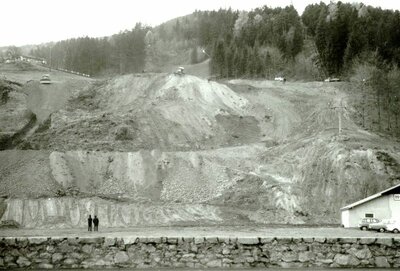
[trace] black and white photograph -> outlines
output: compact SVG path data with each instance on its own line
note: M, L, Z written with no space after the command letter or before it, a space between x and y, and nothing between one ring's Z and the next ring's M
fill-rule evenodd
M0 270L147 270L151 271L264 270L400 270L400 0L201 0L5 0L0 2Z

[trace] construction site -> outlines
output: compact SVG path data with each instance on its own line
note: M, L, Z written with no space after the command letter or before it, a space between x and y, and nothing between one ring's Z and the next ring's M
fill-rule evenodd
M68 268L230 268L381 267L400 267L400 262L396 252L398 245L391 234L340 228L340 208L396 184L400 173L400 148L397 140L365 130L353 120L357 112L349 98L349 82L312 82L235 79L217 80L208 76L207 61L169 73L143 73L120 75L107 78L92 78L25 63L1 64L0 149L0 269L21 268L41 269ZM96 215L100 221L100 232L87 231L88 215Z
M234 80L212 81L195 73L203 68L205 63L189 68L184 74L164 73L146 73L122 75L106 79L94 79L52 70L51 75L52 84L39 84L39 78L48 71L39 66L31 65L23 68L15 64L3 64L0 69L7 87L0 109L1 153L0 165L1 217L2 224L13 220L22 227L56 229L85 227L88 214L98 214L104 227L132 227L142 225L162 226L254 225L286 224L295 225L340 225L339 208L394 184L399 175L400 148L396 141L372 133L356 125L352 119L353 109L346 92L347 82L282 82L263 80Z

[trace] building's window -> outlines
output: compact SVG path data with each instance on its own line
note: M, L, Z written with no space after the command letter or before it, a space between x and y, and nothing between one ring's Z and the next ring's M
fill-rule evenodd
M367 213L366 212L365 217L373 218L375 216L371 213Z

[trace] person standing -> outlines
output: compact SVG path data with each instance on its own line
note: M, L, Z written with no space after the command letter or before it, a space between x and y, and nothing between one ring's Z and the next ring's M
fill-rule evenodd
M88 220L88 231L92 231L92 220L93 222L91 215L89 215Z
M94 227L94 231L98 231L99 220L95 214L93 221Z

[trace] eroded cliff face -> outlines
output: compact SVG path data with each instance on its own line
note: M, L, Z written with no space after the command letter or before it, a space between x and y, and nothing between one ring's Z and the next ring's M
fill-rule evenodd
M64 189L75 188L80 194L89 195L102 195L107 197L128 198L138 201L143 200L191 203L197 203L206 202L223 193L226 188L234 185L238 176L242 176L249 169L253 168L253 163L257 160L257 156L252 157L253 153L261 152L262 148L247 150L243 148L233 148L229 150L221 150L197 152L163 152L155 150L151 151L127 152L91 152L85 151L53 152L49 154L49 165L52 177ZM242 162L242 156L247 156L249 160Z
M175 204L151 204L129 203L107 200L94 197L88 198L64 197L60 198L26 199L9 199L5 201L7 207L0 221L13 220L17 222L24 227L31 228L78 228L87 227L87 219L89 215L97 215L100 220L100 227L129 227L141 225L157 226L193 224L199 223L216 224L222 222L221 213L218 207L198 204L197 205Z
M54 227L80 227L89 213L98 214L107 219L106 225L114 227L130 226L154 219L154 224L171 225L185 221L189 223L234 223L242 221L261 223L338 223L340 207L394 185L399 172L399 154L388 148L384 151L364 148L359 145L350 147L348 142L339 143L333 139L327 141L292 143L268 148L262 145L257 145L196 152L163 152L159 151L119 152L97 152L81 151L59 152L10 151L8 164L14 166L9 175L3 175L1 183L4 195L9 195L2 220L17 220L27 227L43 227L50 216ZM25 196L21 191L19 183L25 187ZM26 160L17 161L23 154ZM30 178L25 176L26 172L30 172ZM54 221L59 216L60 224Z

